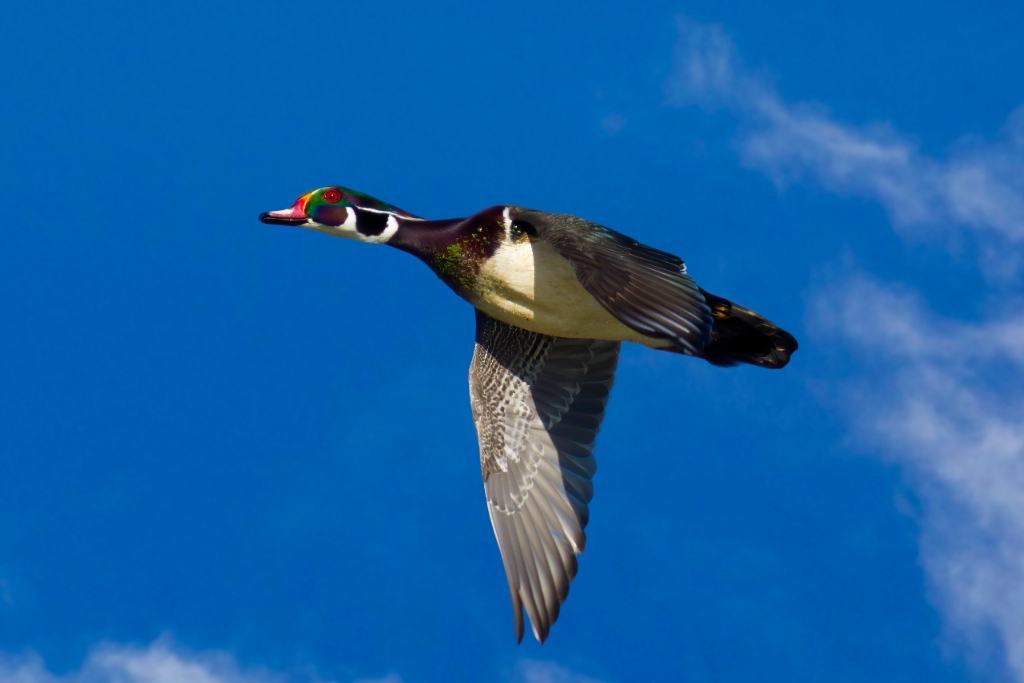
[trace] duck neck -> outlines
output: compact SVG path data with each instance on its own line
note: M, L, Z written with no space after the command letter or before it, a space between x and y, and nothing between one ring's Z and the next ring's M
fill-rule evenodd
M466 218L439 220L421 220L403 217L399 219L398 229L388 241L389 245L414 255L428 265L442 280L466 299L472 289L483 262L492 256L500 243L504 226L500 209L496 207Z

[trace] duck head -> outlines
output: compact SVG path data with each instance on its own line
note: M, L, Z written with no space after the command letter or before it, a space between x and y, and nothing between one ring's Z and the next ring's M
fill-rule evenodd
M314 190L300 197L287 209L260 213L259 220L264 223L288 225L311 229L333 236L373 243L387 243L397 232L401 221L408 219L417 220L416 216L365 194L339 186L331 186Z

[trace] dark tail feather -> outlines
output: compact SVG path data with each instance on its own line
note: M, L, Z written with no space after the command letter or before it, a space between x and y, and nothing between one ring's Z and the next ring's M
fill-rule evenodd
M712 312L713 320L710 343L704 348L702 357L710 363L720 366L731 366L741 362L772 369L782 368L789 362L791 354L798 349L798 344L794 337L757 313L701 289L703 295Z

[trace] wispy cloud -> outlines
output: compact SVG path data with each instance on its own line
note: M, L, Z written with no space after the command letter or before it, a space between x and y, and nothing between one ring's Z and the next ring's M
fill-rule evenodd
M105 643L93 648L79 669L62 675L51 673L39 655L31 651L22 654L0 653L0 680L4 683L335 683L322 678L310 668L280 672L262 668L241 666L231 654L218 650L194 652L178 646L166 635L146 646ZM599 680L576 673L554 662L525 659L518 661L510 678L518 683L605 683ZM396 673L390 673L381 678L360 678L350 683L404 683Z
M669 103L678 106L697 105L709 108L726 108L735 112L745 123L737 144L744 164L765 171L779 186L802 181L813 182L830 191L869 198L882 204L905 235L950 237L952 227L967 228L977 235L991 273L1008 276L1021 264L1018 258L1008 259L1000 245L1024 243L1024 106L1012 113L997 141L966 138L958 142L943 160L923 155L914 141L885 123L858 125L835 120L819 105L785 102L765 75L746 68L735 47L721 27L696 23L684 17L677 18L679 38L675 49L673 73L665 85Z
M964 322L935 315L919 293L860 275L849 277L820 293L809 308L810 327L851 347L861 360L845 406L855 432L902 467L921 501L921 556L934 596L950 626L981 657L1001 656L1016 679L1024 682L1024 419L1024 308L1006 311L982 322ZM858 125L834 119L823 106L783 100L768 76L745 66L734 44L720 26L698 24L681 16L672 74L665 87L670 104L729 110L741 121L736 142L742 164L763 172L781 186L804 181L830 192L873 199L886 209L896 230L918 239L949 240L964 232L976 236L989 275L1013 275L1024 262L1024 106L1012 113L997 140L964 137L941 159L924 154L913 139L885 123Z
M116 644L104 644L94 648L78 670L59 676L50 672L43 661L37 654L30 652L22 655L0 654L0 681L7 683L328 683L314 672L306 671L277 672L259 668L242 668L230 654L221 651L189 652L174 646L168 637L164 637L145 647ZM403 683L397 675L390 674L381 679L362 679L353 683Z
M886 284L859 274L843 281L843 285L816 299L813 315L815 325L823 329L842 331L847 338L863 348L873 348L882 352L885 357L918 364L925 362L940 364L949 372L971 373L977 370L979 361L990 362L1004 360L1024 369L1024 306L1001 311L999 317L983 323L970 323L935 316L919 293L899 285Z
M527 660L521 660L517 666L518 680L522 683L603 683L602 681L576 673L551 661Z
M862 276L856 276L820 295L811 307L811 317L822 332L839 336L860 350L866 374L851 393L850 412L859 433L904 467L922 500L921 556L936 598L958 635L975 645L974 652L990 656L1001 651L1018 680L1024 680L1024 420L1024 310L1005 318L978 323L966 323L934 315L916 293Z

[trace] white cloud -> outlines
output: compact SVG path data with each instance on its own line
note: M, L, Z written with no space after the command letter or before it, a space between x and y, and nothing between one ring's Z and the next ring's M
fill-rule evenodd
M93 648L79 669L62 675L51 673L42 658L32 651L19 655L0 652L0 682L5 683L331 683L310 670L279 672L253 667L241 667L230 654L222 651L192 652L174 645L170 636L164 636L147 646L105 643ZM578 674L553 662L525 659L517 663L513 678L518 683L604 683L599 680ZM351 683L402 683L402 679L394 672L380 678L361 678Z
M218 651L192 653L174 647L169 638L164 637L145 647L119 644L103 644L93 649L78 670L61 675L52 674L38 655L31 652L21 655L0 654L0 681L7 683L328 683L311 671L276 672L260 668L242 668L229 653ZM381 679L362 679L353 683L403 683L397 675L391 674Z
M744 67L735 47L720 26L699 24L681 16L677 21L679 39L675 48L673 73L665 84L668 101L675 106L698 105L709 108L729 108L745 123L738 145L743 163L766 173L780 186L803 181L814 181L829 191L873 199L885 207L896 225L906 234L921 238L939 234L948 239L954 226L966 227L977 235L991 273L1007 276L1020 265L1019 257L1007 258L1000 245L1024 243L1024 106L1012 113L999 139L992 143L968 138L960 141L944 160L923 155L913 140L882 123L859 126L835 120L819 106L784 101L767 78Z
M917 363L924 361L941 363L949 369L975 368L975 362L1005 360L1024 368L1024 306L1017 310L1001 310L1002 317L980 324L938 318L929 312L927 304L918 293L897 285L882 283L864 276L854 276L845 281L842 287L834 289L814 302L813 318L817 327L842 331L848 339L865 348L875 348L889 357Z
M998 316L977 324L943 318L931 312L920 294L859 275L820 295L808 310L812 326L840 338L862 354L862 377L849 395L848 412L856 432L902 466L921 500L921 558L935 598L955 634L972 644L974 656L994 660L1001 656L1016 679L1024 682L1024 419L1024 309L1007 311L1006 299ZM958 234L974 234L989 275L1013 275L1024 262L1024 109L1014 111L996 141L963 138L942 159L925 155L914 140L884 123L857 125L837 120L821 106L785 101L765 74L747 68L723 28L678 18L673 74L665 84L669 104L729 110L742 122L736 143L742 163L765 173L780 186L808 181L830 192L873 199L885 207L897 231L917 239L939 239L953 245Z
M551 661L527 660L521 660L517 666L517 673L521 683L603 683L602 681L573 672Z
M973 645L978 658L990 658L1001 652L1017 680L1024 680L1024 419L1024 313L982 323L966 323L933 315L918 295L859 276L819 296L809 314L821 330L840 335L862 353L869 375L851 394L850 413L859 433L904 467L922 500L921 555L934 595L957 635Z

